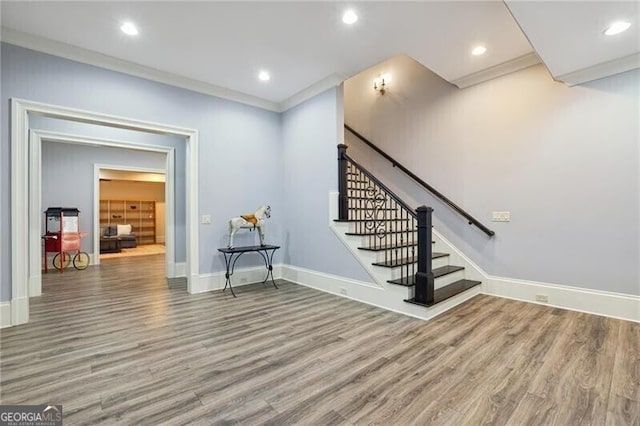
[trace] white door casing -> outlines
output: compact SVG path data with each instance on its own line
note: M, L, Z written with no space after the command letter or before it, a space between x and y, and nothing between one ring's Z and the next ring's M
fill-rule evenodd
M186 211L187 247L186 266L187 288L190 293L197 292L199 288L198 217L198 130L179 127L54 105L13 98L11 104L11 267L12 298L11 303L11 324L16 325L28 322L29 316L29 286L33 253L37 252L40 258L40 211L37 212L38 227L34 229L29 206L36 196L34 185L40 185L40 171L33 168L31 163L41 154L30 149L29 134L29 114L33 114L72 121L145 132L183 137L186 142ZM31 247L36 240L37 251Z

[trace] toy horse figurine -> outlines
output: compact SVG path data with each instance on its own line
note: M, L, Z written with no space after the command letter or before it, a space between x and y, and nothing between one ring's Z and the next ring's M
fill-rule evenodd
M228 248L233 248L233 238L236 232L240 229L258 229L260 238L260 245L264 247L264 232L263 227L265 218L270 218L271 212L270 206L261 206L255 213L241 216L230 219L229 224L229 239Z

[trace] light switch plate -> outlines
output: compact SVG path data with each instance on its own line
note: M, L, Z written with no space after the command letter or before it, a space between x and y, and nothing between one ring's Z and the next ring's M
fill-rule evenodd
M202 224L211 224L211 215L203 215L201 221Z
M506 211L493 211L492 214L492 221L495 222L509 222L510 220L510 212Z

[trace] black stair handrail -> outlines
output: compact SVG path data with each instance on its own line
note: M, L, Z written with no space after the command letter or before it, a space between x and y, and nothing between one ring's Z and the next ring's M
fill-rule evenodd
M361 165L348 155L349 154L344 153L344 158L354 165L365 175L373 182L381 188L395 201L405 209L412 217L417 218L416 212L401 199L392 191L378 179L374 175Z
M490 237L494 236L495 232L484 225L452 201L423 180L416 175L396 160L363 136L345 123L344 127L350 132L367 145L386 159L392 163L393 167L397 167L419 184L422 186L455 211L467 219L469 224L477 227Z

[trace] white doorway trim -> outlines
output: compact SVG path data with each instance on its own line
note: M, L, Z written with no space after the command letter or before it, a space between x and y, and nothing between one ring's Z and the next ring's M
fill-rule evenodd
M99 229L100 220L99 216L100 212L100 170L111 170L165 174L165 241L166 277L171 278L176 278L175 241L175 236L174 193L174 178L173 159L168 158L174 155L174 150L171 149L166 158L166 169L158 169L109 164L94 164L94 191L93 202L94 214L93 218L94 228L94 247L99 247L100 236L96 229ZM95 265L100 265L99 252L96 256Z
M42 210L42 186L41 182L42 160L41 156L42 142L49 142L73 144L89 146L103 146L159 153L165 155L166 161L165 169L147 169L116 165L104 165L94 164L93 206L94 212L92 219L94 232L92 260L94 264L99 264L99 236L96 230L96 225L99 221L99 189L98 174L100 168L117 168L135 171L149 171L166 174L165 195L166 207L170 210L166 217L166 223L170 228L172 232L166 242L166 273L168 278L175 278L175 236L173 232L175 228L174 201L175 149L171 147L131 143L124 141L111 140L32 129L29 138L29 160L30 180L29 215L30 237L29 246L29 297L40 296L42 287L41 262L42 251L40 242Z
M30 237L34 230L30 230L29 210L32 188L30 183L41 177L34 175L34 170L30 167L29 132L29 114L41 115L46 117L138 131L184 137L186 141L186 240L187 244L186 265L187 288L190 293L200 292L199 273L198 212L198 131L194 129L184 128L60 106L13 98L11 102L11 286L12 290L11 309L11 324L16 325L26 323L29 319L29 289L32 239ZM40 255L40 228L38 224L38 258Z

